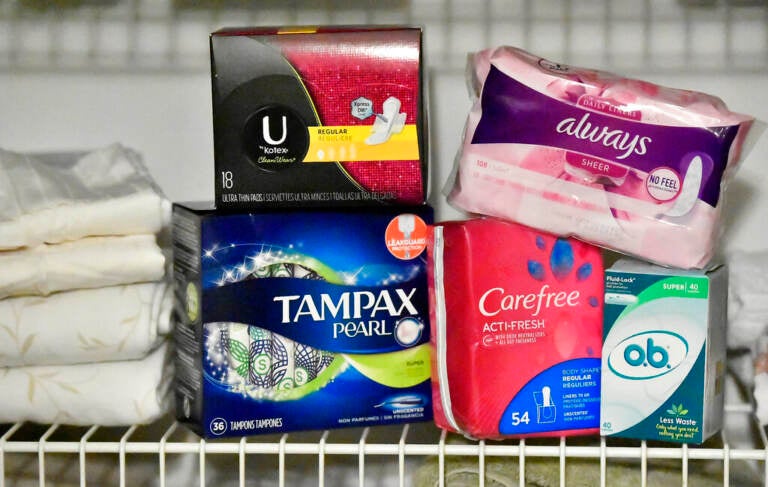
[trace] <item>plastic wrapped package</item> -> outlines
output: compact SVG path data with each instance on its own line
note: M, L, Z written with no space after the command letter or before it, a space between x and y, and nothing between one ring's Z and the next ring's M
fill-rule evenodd
M448 201L456 207L469 212L505 218L552 233L571 236L656 263L683 268L703 268L710 260L717 248L724 191L737 165L754 117L731 112L720 99L703 93L669 88L600 71L557 64L512 47L500 47L475 53L469 60L470 91L475 99L468 117L463 142L449 187Z
M575 239L558 237L496 218L478 218L469 220L438 223L432 227L427 248L429 281L432 358L432 400L435 423L441 428L479 439L542 436L566 436L596 434L599 426L599 378L604 284L601 254L598 248Z

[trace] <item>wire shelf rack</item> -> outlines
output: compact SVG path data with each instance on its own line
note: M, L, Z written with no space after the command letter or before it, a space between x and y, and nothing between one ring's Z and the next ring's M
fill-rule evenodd
M560 62L633 71L720 72L763 72L768 70L768 3L764 0L386 0L375 1L333 0L261 0L8 0L0 2L0 72L57 71L201 72L209 69L207 34L219 27L232 25L413 24L425 27L425 58L431 68L445 70L462 69L467 52L501 44L515 45Z
M768 485L768 439L763 429L751 416L751 406L747 404L726 405L726 416L750 418L759 438L753 447L730 444L728 429L700 447L592 437L495 441L471 441L441 431L427 423L371 428L310 432L207 441L199 438L170 417L151 425L116 428L47 426L18 423L0 428L0 486L19 485L19 479L25 479L38 485L221 485L221 457L226 457L227 480L241 486L253 484L251 479L261 479L265 485L296 486L295 467L300 464L302 485L412 485L415 471L431 456L434 461L437 486L447 485L446 466L452 458L471 458L477 467L479 485L485 485L485 464L498 457L517 465L519 486L526 486L526 464L535 458L550 458L559 470L560 485L568 485L566 466L575 459L593 459L600 472L600 486L608 485L607 469L612 462L634 460L637 469L639 485L646 486L655 461L673 462L681 486L694 485L688 476L701 470L701 461L718 464L716 479L724 485L744 486L744 471L752 471L754 485ZM329 470L340 462L346 464L347 478L343 483ZM186 457L184 481L178 478L179 457ZM381 484L382 461L388 470L389 480Z

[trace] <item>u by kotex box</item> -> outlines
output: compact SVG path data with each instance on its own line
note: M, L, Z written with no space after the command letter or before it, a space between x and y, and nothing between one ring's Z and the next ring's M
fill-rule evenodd
M427 139L425 90L422 56L422 31L420 27L363 25L359 26L273 27L223 28L210 35L216 208L339 206L374 206L383 204L423 205L427 197Z
M173 213L173 228L177 365L175 385L177 417L202 436L207 438L431 420L429 337L426 273L426 233L433 216L429 206L356 210L291 210L225 214L192 204L176 204Z

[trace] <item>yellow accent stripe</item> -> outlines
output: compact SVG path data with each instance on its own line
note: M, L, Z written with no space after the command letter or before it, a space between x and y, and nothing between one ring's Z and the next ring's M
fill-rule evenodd
M277 34L298 34L313 33L317 32L318 28L317 26L296 26L292 27L288 27L282 28L277 31Z
M400 133L391 135L390 139L383 143L375 145L369 145L365 141L371 134L371 126L331 126L309 127L310 143L307 154L303 162L372 161L389 160L419 160L418 136L415 124L407 124Z

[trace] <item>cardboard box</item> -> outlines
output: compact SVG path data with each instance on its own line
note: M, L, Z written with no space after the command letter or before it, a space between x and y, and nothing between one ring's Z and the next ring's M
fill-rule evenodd
M266 27L218 30L210 36L215 166L215 200L217 208L240 208L303 206L354 206L393 203L412 205L424 204L427 197L427 138L421 46L422 32L418 27L349 27L280 28Z
M425 260L426 228L433 218L429 206L359 210L291 210L225 214L194 205L176 205L173 214L174 268L177 360L175 388L178 419L206 438L422 421L431 419L429 333Z
M601 434L608 436L699 444L722 428L723 421L728 279L726 266L717 266L705 271L672 269L629 260L620 260L606 271L603 361L602 365Z

